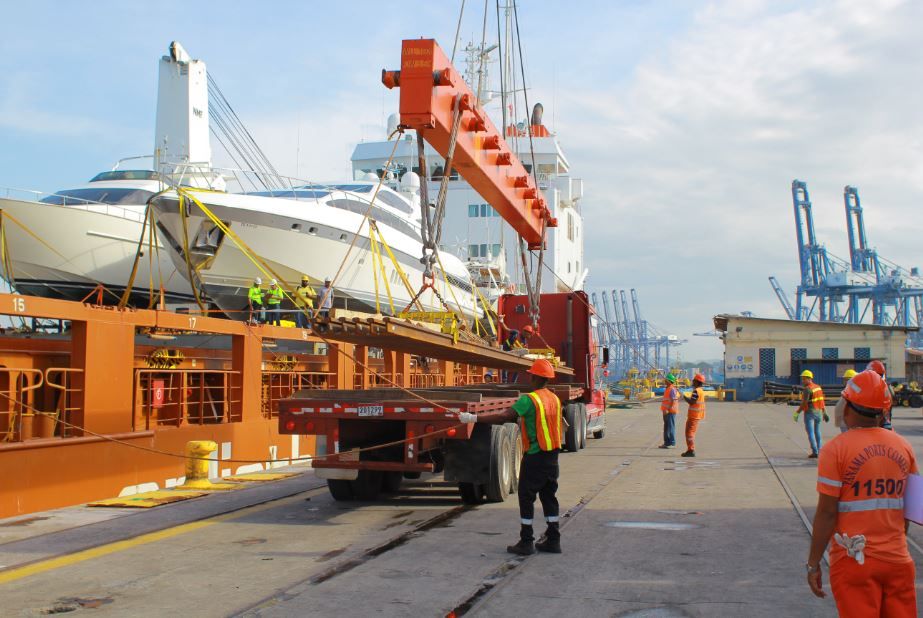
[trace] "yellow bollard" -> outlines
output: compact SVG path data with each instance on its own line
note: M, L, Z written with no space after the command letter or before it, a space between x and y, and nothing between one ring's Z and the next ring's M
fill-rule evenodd
M201 440L187 442L185 452L187 458L185 466L186 477L183 485L178 489L223 490L238 489L240 484L218 483L213 483L208 479L209 460L205 459L209 454L215 452L219 446L213 441Z

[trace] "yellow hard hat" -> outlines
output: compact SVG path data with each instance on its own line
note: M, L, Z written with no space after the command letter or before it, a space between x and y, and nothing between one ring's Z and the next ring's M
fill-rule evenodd
M804 378L805 377L813 379L814 375L813 374L810 370L804 370L800 375L800 377Z
M852 369L849 369L844 372L843 377L844 378L846 379L850 379L857 375L856 371Z

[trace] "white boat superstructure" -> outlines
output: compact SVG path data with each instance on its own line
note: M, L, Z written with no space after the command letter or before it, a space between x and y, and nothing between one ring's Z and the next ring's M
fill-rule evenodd
M116 304L125 289L136 257L148 198L164 188L156 173L149 170L114 170L97 174L88 184L50 194L8 189L1 192L0 209L8 215L4 224L7 245L13 269L11 284L21 293L46 297L83 300L99 285L104 286L103 303ZM131 300L135 306L148 306L150 299L150 282L154 281L158 296L161 280L164 287L165 300L170 303L187 303L192 301L192 289L184 279L177 275L167 252L160 246L140 258Z
M401 192L383 186L372 201L377 183L359 181L340 184L295 186L291 189L259 191L244 194L189 190L212 214L213 218L191 203L185 223L188 246L184 246L183 221L179 213L179 197L171 191L152 199L160 233L179 271L185 273L187 260L207 297L231 317L240 316L247 306L247 291L257 276L266 281L267 274L256 265L254 258L268 266L292 290L305 275L319 289L326 277L334 280L334 307L366 312L396 313L406 309L422 282L419 205L412 198L415 187L409 175ZM481 313L466 268L460 259L451 255L442 255L442 269L436 272L435 287L451 309L471 318ZM424 311L447 311L444 305L431 290L420 296ZM371 238L369 220L373 221L384 242ZM239 240L227 237L214 220L220 220Z

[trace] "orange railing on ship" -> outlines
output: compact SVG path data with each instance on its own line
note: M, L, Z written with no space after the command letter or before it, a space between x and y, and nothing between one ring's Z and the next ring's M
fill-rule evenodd
M135 369L135 392L133 430L148 430L156 427L229 423L241 421L240 399L241 385L234 379L240 372L224 370L165 369Z
M445 377L443 374L427 373L410 374L410 388L429 388L445 386Z
M300 390L311 389L329 389L330 378L336 374L328 372L291 371L262 371L261 410L264 418L272 418L277 416L278 402L289 397L294 393Z
M35 420L34 409L34 391L43 385L44 378L41 370L24 368L12 368L0 367L0 415L0 443L7 442L17 442L33 437L33 424Z
M70 426L69 423L73 423L75 413L80 411L80 407L74 404L75 395L82 393L82 388L74 385L74 377L83 373L83 369L75 368L51 367L45 370L45 384L53 391L57 392L51 396L54 401L54 426L51 432L51 436L57 435L63 438L79 435L79 431ZM62 419L65 423L59 423Z

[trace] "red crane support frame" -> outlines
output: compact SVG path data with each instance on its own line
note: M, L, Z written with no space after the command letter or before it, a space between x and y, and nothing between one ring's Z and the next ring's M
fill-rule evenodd
M530 249L539 249L543 242L543 218L548 227L557 227L557 220L552 217L541 192L530 175L485 112L461 76L435 41L431 39L403 40L401 71L382 71L382 83L389 88L400 87L400 121L402 127L413 129L443 156L447 155L454 117L453 107L456 96L461 96L460 104L463 114L453 158L453 166L478 193L524 238Z

